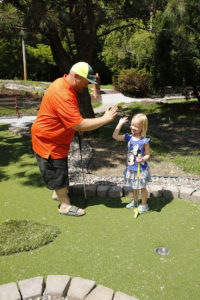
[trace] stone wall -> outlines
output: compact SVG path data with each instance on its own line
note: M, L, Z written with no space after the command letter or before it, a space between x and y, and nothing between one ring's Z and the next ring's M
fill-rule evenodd
M182 187L175 186L169 185L171 186L164 186L152 184L148 186L149 197L155 197L153 198L161 197L169 199L179 198L190 201L200 203L200 188L187 187L181 186ZM86 192L86 197L94 197L96 196L100 198L116 198L124 196L132 197L132 189L126 186L122 187L114 185L115 186L105 185L91 184L85 186ZM84 195L84 184L77 184L69 187L69 192L75 195Z
M137 298L130 296L119 291L115 293L113 290L102 285L96 285L95 281L90 280L78 277L71 278L70 276L66 275L48 275L45 282L43 277L41 276L36 277L24 280L18 282L18 284L14 282L2 285L0 285L0 300L137 300Z

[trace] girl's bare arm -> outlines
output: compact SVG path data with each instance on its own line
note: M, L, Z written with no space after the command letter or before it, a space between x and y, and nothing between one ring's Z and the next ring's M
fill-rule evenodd
M127 121L128 123L128 118L126 117L122 118L121 118L118 123L114 131L112 136L113 138L114 139L120 141L125 141L125 135L121 135L119 134L122 127Z
M148 144L144 144L144 146L145 154L143 158L142 156L142 161L146 161L149 160L150 156L150 151L149 142Z

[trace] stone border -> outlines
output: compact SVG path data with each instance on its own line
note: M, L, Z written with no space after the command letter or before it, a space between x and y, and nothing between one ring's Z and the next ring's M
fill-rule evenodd
M149 196L154 198L158 197L170 199L178 198L195 202L200 203L200 188L195 188L184 186L180 187L174 186L167 186L155 185L151 184L148 186ZM118 198L126 196L128 197L132 197L132 189L126 186L122 187L115 185L116 186L91 184L85 186L86 192L86 196L89 197L110 198ZM84 195L84 184L77 184L69 187L69 192L75 195Z
M102 285L96 285L95 281L90 280L79 277L72 278L67 275L48 275L45 283L44 277L40 276L24 280L18 282L18 284L14 282L5 284L0 286L0 300L138 300L137 298L130 296L119 291L115 293L113 290Z

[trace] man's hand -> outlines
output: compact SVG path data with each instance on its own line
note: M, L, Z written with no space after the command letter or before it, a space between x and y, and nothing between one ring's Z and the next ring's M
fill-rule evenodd
M72 127L74 130L79 131L90 131L98 128L110 122L114 119L117 114L117 109L118 109L117 105L115 105L111 108L106 110L106 111L103 116L95 118L87 118L82 120L82 122L77 125Z
M111 108L107 109L103 116L108 122L112 121L115 117L117 114L118 107L117 104L115 105Z

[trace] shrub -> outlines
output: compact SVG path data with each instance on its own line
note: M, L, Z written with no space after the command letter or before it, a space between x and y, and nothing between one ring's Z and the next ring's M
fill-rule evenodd
M142 97L146 96L148 92L149 87L148 89L149 83L147 73L144 71L139 71L135 69L127 69L129 70L124 70L120 72L118 79L118 83L120 91L124 94L129 96Z

